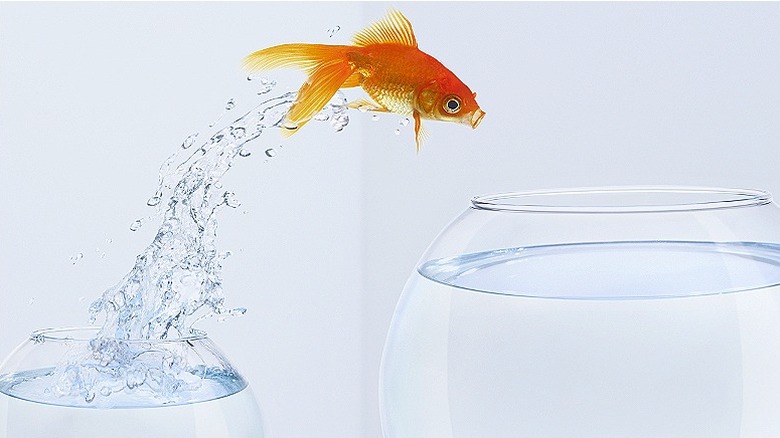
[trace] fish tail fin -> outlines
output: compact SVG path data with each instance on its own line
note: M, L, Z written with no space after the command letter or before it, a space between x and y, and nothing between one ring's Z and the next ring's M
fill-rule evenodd
M356 48L348 46L311 44L285 44L260 50L246 57L243 64L245 69L252 72L268 70L278 68L298 68L307 72L309 77L299 90L295 101L287 113L283 126L283 136L290 136L296 132L324 107L340 88L357 86L359 82L353 73L354 66L349 62L348 53Z
M265 71L280 68L296 68L309 72L325 61L340 58L344 58L351 47L347 46L315 44L295 43L293 44L283 44L259 50L245 57L242 64L243 68L249 72Z

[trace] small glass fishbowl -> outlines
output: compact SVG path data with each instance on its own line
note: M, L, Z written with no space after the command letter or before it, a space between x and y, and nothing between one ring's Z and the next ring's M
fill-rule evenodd
M381 368L380 397L383 432L386 438L475 438L761 438L780 437L780 207L763 191L699 188L631 187L502 194L477 197L433 242L413 272L400 298L387 338Z
M198 331L176 339L136 340L119 340L96 337L99 328L78 328L74 329L49 329L36 331L10 355L0 367L0 438L79 438L108 436L114 438L135 438L143 436L174 438L260 438L264 436L260 411L248 383L230 364L224 355L204 332Z

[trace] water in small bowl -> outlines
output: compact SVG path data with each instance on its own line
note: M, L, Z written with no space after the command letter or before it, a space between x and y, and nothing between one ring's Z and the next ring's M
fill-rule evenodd
M188 438L199 436L226 438L263 438L261 415L251 390L246 381L229 363L227 359L203 333L194 332L192 336L177 339L161 340L115 341L111 355L102 355L93 347L97 328L46 330L36 332L13 352L0 368L0 438L88 437L107 436L122 438L149 436ZM117 362L118 358L129 358L127 362Z

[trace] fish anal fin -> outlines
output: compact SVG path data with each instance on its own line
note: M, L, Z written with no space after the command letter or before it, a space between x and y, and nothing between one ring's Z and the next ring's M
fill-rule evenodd
M346 108L355 109L376 112L391 112L388 109L368 99L362 98L346 104Z
M391 9L385 17L354 35L352 41L356 46L363 47L375 44L398 44L406 46L417 47L417 41L410 22L401 12Z
M290 108L283 123L283 134L291 135L296 132L318 112L322 110L353 72L351 66L346 61L335 60L322 64L312 71L308 79L299 90L296 100Z

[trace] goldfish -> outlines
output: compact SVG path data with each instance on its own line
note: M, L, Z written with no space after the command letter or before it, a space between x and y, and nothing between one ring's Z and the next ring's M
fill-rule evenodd
M475 130L486 114L476 102L476 95L453 73L433 57L420 50L410 22L400 11L390 10L386 16L353 36L351 45L333 45L300 43L282 44L257 51L244 58L244 68L252 73L280 68L298 68L308 74L308 78L300 88L282 123L283 135L288 136L298 131L329 102L339 89L361 87L371 99L359 99L346 106L377 112L389 112L413 118L417 152L427 135L422 126L422 119L467 124Z

